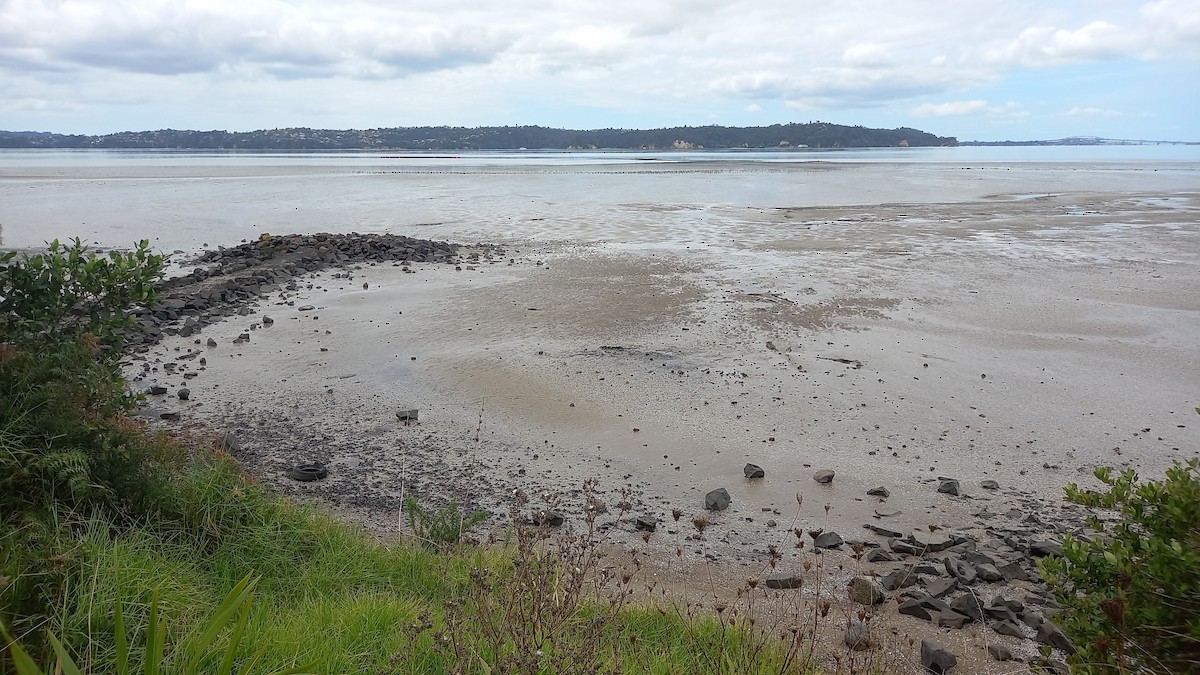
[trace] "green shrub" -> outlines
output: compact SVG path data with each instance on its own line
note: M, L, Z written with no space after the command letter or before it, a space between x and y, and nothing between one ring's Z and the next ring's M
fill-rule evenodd
M1079 648L1071 663L1083 672L1200 673L1200 459L1194 458L1185 463L1176 462L1163 480L1139 483L1136 473L1128 469L1115 476L1109 468L1097 468L1096 475L1108 488L1103 491L1084 490L1073 484L1066 487L1067 500L1090 507L1120 510L1122 520L1090 541L1065 536L1061 558L1044 558L1041 571L1064 609L1063 625ZM1106 530L1094 516L1088 522L1095 530Z
M0 256L0 341L15 342L37 341L42 342L75 337L87 333L95 335L106 345L119 345L121 332L134 326L134 318L126 312L132 305L152 303L155 298L154 281L161 277L166 257L149 252L149 241L143 240L130 252L111 251L106 255L94 254L76 237L66 246L55 240L49 243L47 253L20 257L13 251Z
M404 507L410 528L419 539L434 546L444 546L458 544L467 530L485 520L487 513L479 509L468 513L460 508L455 501L435 513L426 510L410 497L404 499Z

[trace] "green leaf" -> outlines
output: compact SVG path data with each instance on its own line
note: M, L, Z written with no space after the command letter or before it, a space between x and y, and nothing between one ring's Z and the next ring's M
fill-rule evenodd
M57 637L51 632L47 631L47 636L50 641L57 656L58 660L56 671L60 671L66 675L82 675L81 671Z

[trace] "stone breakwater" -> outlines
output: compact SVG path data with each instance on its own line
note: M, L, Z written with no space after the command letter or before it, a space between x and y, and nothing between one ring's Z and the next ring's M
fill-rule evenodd
M470 264L503 252L493 246L480 244L468 248L458 244L385 234L318 234L305 235L264 236L233 247L205 251L188 262L197 268L185 275L169 279L161 286L157 302L153 306L134 309L140 329L126 336L127 348L141 352L170 335L189 337L204 327L233 315L248 315L251 305L270 293L300 290L296 279L303 274L360 263L391 263L404 268L413 263Z

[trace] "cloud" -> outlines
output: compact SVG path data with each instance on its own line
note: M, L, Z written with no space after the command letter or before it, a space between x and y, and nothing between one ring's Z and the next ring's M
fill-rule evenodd
M1074 117L1119 117L1122 113L1116 110L1093 107L1081 107L1077 106L1067 110L1066 115Z
M979 113L984 113L995 116L1025 117L1029 114L1020 103L1011 102L1001 105L991 105L984 99L974 99L941 103L925 103L912 110L912 114L921 117L938 117L972 115Z

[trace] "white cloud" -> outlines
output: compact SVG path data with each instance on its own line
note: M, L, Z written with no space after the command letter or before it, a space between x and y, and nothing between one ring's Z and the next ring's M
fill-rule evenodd
M751 113L756 113L761 112L762 108L759 104L753 103L744 107L744 111Z
M971 115L981 113L997 116L1022 117L1027 116L1027 112L1021 104L1014 102L1009 102L1002 105L991 105L984 99L974 99L939 103L925 103L912 110L912 114L921 117L939 117Z
M1106 109L1094 107L1082 107L1076 106L1068 110L1066 114L1073 117L1116 117L1121 116L1120 111L1110 109Z

